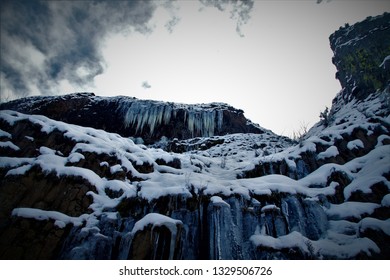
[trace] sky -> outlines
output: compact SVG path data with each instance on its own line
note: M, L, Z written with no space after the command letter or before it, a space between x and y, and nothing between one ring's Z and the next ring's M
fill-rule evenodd
M390 10L390 1L360 0L284 0L239 1L235 0L150 1L40 1L2 0L1 5L0 48L0 92L1 102L31 95L58 95L76 92L93 92L98 95L107 96L125 95L140 98L185 103L223 102L243 110L247 118L278 134L291 136L305 127L309 128L318 121L320 112L331 105L332 100L341 88L335 77L336 69L331 61L332 55L328 39L331 34L346 23L352 24L371 16L376 16Z

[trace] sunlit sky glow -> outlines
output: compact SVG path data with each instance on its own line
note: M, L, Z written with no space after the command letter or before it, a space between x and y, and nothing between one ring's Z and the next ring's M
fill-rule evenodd
M336 70L331 61L333 55L329 45L329 35L347 22L352 24L369 16L374 16L390 10L388 1L324 1L318 5L314 0L305 1L255 1L253 7L249 13L250 18L237 29L237 18L231 18L231 6L227 5L223 11L196 1L179 1L167 6L160 1L147 23L148 32L140 32L129 30L125 32L107 31L96 42L101 61L102 72L92 76L89 67L84 64L77 64L73 71L84 83L76 82L65 75L56 81L52 94L86 91L91 91L104 96L127 95L143 99L150 99L186 103L224 102L245 111L245 116L254 122L279 134L290 136L303 125L310 126L319 120L319 113L327 106L331 106L331 101L340 89L340 84L335 78ZM44 51L33 52L31 47L30 53L31 64L42 65L45 60ZM15 90L2 72L2 95L9 94ZM38 86L29 85L31 95L43 94ZM62 1L55 1L59 7Z

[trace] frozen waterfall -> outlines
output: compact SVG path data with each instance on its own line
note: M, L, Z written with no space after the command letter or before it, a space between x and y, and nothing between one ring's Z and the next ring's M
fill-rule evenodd
M156 127L160 125L167 125L176 119L180 110L184 111L184 122L193 137L199 135L203 137L209 137L214 135L216 131L221 129L223 124L223 107L219 104L215 103L208 105L209 104L190 105L158 102L158 101L131 99L133 100L122 100L118 110L122 114L125 128L134 128L136 133L142 133L147 126L149 128L149 132L153 134Z

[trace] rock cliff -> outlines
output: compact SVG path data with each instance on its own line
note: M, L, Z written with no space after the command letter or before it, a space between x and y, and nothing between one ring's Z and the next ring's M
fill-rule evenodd
M0 120L0 259L390 259L390 125L388 47L390 14L385 14L336 31L330 38L342 91L335 97L331 110L297 142L276 135L251 123L243 117L242 111L220 103L193 106L138 100L124 97L103 98L88 94L76 94L60 97L28 98L1 105ZM137 137L142 137L147 145L137 143ZM164 135L168 139L158 142Z
M163 137L170 139L187 139L195 137L205 137L235 133L263 133L264 129L252 123L244 117L243 111L223 103L199 104L192 105L162 102L150 100L141 100L129 97L99 97L91 93L77 93L63 96L28 97L0 105L0 109L15 110L22 113L44 115L50 118L68 123L99 129L120 134L124 137L140 137L148 144L158 142Z
M363 21L350 26L346 24L330 36L330 41L331 47L334 53L333 62L337 68L336 78L340 81L342 88L342 92L338 95L349 100L356 98L362 101L369 95L377 90L389 90L390 70L390 29L389 14L385 13L384 15L376 17L370 17Z

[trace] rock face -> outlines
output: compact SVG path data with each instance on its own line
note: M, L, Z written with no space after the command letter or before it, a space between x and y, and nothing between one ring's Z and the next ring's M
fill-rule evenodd
M357 23L352 26L346 25L330 36L330 41L331 47L334 53L333 62L337 68L337 72L336 77L340 82L343 89L340 96L350 99L355 98L361 100L365 99L368 95L378 90L389 90L390 70L390 15L386 13L381 16L367 18L364 22Z
M385 14L339 30L331 36L331 44L335 54L334 60L343 89L334 99L331 110L298 142L274 134L247 121L241 111L224 104L198 105L194 106L145 101L122 97L102 98L89 94L76 94L59 97L29 98L4 104L0 113L0 259L390 259L390 129L387 57L389 36L384 26L389 23L389 15ZM135 143L136 137L142 137L149 146ZM365 67L379 63L383 68ZM155 142L165 135L166 141ZM361 60L359 53L368 54ZM365 70L371 78L365 79Z
M142 100L126 97L98 97L91 93L77 93L63 96L51 97L29 97L0 105L0 109L6 109L15 110L23 113L44 115L50 118L68 123L105 130L109 132L117 133L125 137L141 137L145 143L150 144L159 141L162 137L184 139L196 137L205 137L235 133L261 133L265 131L257 125L250 123L244 116L242 111L222 103L200 104L193 105L170 103L148 100Z

